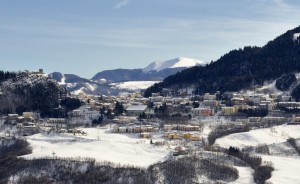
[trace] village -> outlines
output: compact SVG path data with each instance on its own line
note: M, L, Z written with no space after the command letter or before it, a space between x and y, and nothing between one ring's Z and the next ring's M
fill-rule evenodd
M157 93L153 93L151 97L146 98L140 93L123 93L118 96L90 95L82 94L72 95L73 98L79 98L83 105L78 109L69 112L66 118L54 118L42 119L37 112L25 112L21 115L17 114L10 114L1 117L1 127L2 137L29 136L39 133L50 134L63 134L87 136L88 135L82 128L107 127L110 134L130 134L134 135L136 139L145 139L154 145L167 145L177 140L176 145L172 151L173 155L186 154L185 149L189 150L207 144L207 138L210 131L219 129L230 130L233 132L242 132L246 129L254 129L265 128L283 124L294 125L300 124L300 118L296 115L300 107L300 102L293 102L291 96L287 96L271 94L255 94L247 95L240 93L229 92L225 93L221 96L219 92L212 94L207 93L201 96L188 94L187 90L173 97L166 89L163 96ZM287 113L287 111L291 111L295 113Z

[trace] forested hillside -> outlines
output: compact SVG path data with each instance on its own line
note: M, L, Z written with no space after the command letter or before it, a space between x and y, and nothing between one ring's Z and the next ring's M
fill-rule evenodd
M0 98L0 105L1 103L0 111L2 114L13 113L18 113L20 114L25 111L39 111L42 116L52 116L54 108L57 108L59 105L59 101L66 93L63 88L58 85L57 82L42 75L33 74L25 73L26 72L21 73L1 72L0 70L0 89L1 93Z
M198 66L184 70L166 78L160 83L150 87L145 92L145 96L150 96L152 92L160 92L162 88L183 87L193 85L196 87L196 93L201 94L205 92L228 91L237 91L248 87L252 84L263 84L265 81L277 79L284 74L298 72L300 68L300 38L297 36L300 31L300 27L288 31L262 47L244 47L243 49L233 50L226 54L216 61L204 66Z

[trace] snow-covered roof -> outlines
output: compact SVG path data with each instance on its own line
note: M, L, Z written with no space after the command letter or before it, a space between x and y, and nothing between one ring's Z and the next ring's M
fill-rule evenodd
M125 110L130 111L142 111L146 110L147 106L148 105L132 105L130 106Z

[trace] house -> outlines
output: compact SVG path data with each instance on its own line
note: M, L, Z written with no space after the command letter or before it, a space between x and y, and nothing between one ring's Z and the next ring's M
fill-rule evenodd
M20 116L17 114L8 114L8 118L7 116L8 120L15 120Z
M180 137L181 136L177 133L172 133L168 135L168 138L171 139L179 139Z
M143 113L148 113L149 111L149 107L148 109L147 105L132 105L128 107L127 106L126 113L129 116L138 116Z
M140 137L143 138L150 138L151 137L150 133L146 132L144 132L140 134Z
M209 108L194 108L191 110L193 117L198 116L213 116L214 114L214 110L213 110Z
M190 140L193 141L200 141L200 136L198 135L193 134L192 136L191 134Z
M172 130L172 125L164 125L164 131L168 132Z
M26 124L28 125L24 125L22 128L22 132L23 136L27 136L32 135L38 132L39 131L38 127L34 124Z
M200 127L198 126L186 125L182 124L178 124L178 125L172 127L173 130L188 131L199 131L200 129Z
M186 139L190 139L191 138L193 134L189 132L187 133L183 133L183 138Z
M221 110L223 115L228 116L236 114L236 108L232 107L222 107Z
M49 118L48 123L57 123L62 124L67 122L68 121L64 118Z
M261 99L261 95L252 95L247 98L249 98L249 102L255 105L261 104L260 103Z
M21 115L25 118L33 118L34 114L33 112L23 112L23 115Z
M282 123L288 120L284 117L263 117L261 120L262 122L267 123Z
M261 121L261 117L249 117L248 116L249 122L260 122Z
M72 112L72 116L75 117L80 117L81 115L81 111L79 110L73 110Z
M244 98L239 97L235 97L231 99L232 106L233 105L240 105L244 104L245 100Z
M181 136L177 133L171 132L166 132L165 135L166 138L171 139L179 139L180 137Z
M208 93L205 93L203 98L205 99L203 100L216 100L216 95L214 95L216 94L212 95Z
M220 104L219 103L217 100L203 100L202 104L203 106L216 107Z
M278 108L286 108L295 109L300 107L300 102L279 102L277 105Z

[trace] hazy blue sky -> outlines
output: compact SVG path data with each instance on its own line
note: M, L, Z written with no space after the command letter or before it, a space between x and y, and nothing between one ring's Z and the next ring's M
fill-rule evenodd
M300 1L296 0L0 0L0 62L2 70L21 70L25 69L34 70L44 68L46 72L60 71L64 73L74 73L86 77L91 77L101 70L120 68L141 68L153 61L171 59L181 56L207 61L215 60L229 51L248 45L262 46L271 40L290 29L300 25Z

